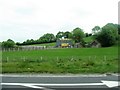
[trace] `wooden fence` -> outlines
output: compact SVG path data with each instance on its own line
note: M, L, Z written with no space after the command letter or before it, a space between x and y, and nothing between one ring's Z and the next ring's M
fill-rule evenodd
M55 47L50 46L52 47L40 46L19 46L21 47L9 48L1 48L1 51L4 51L2 52L7 51L24 51L27 50L25 51L30 50L38 50L49 49L53 49Z

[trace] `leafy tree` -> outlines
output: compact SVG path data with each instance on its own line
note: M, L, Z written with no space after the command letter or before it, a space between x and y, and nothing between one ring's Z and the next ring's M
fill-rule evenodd
M79 28L75 28L72 32L73 36L73 40L74 38L75 42L79 42L82 41L84 36L85 36L83 30Z
M13 48L15 46L15 42L13 40L9 39L7 41L3 41L2 43L2 47L5 48Z
M28 39L22 43L24 44L22 45L29 45L34 44L34 40L32 39Z
M66 38L72 38L72 33L68 31L66 31L65 33L64 31L63 37Z
M87 33L84 34L86 35L84 36L89 37L89 34Z
M89 36L92 36L92 33L90 33Z
M118 34L120 34L120 25L118 23Z
M72 38L72 33L68 31L64 32L61 32L59 31L56 36L57 40L59 38L65 37L63 38Z
M56 36L57 40L58 38L62 38L64 36L64 32L61 32L59 31Z
M106 47L114 45L116 41L118 34L116 33L118 33L116 25L111 23L106 24L103 28L102 26L102 30L98 33L95 35L97 40L100 42L103 47Z
M92 36L92 33L85 33L85 37L87 37Z
M48 43L55 42L56 40L55 36L53 35L55 34L46 33L48 34L45 34L38 39L37 40L29 39L25 41L22 43L15 43L18 45L30 45L35 44Z
M100 31L101 28L99 26L95 26L92 30L93 34L98 33L96 32Z
M49 33L45 34L41 37L40 38L41 42L46 43L55 42L56 40L55 36L52 34Z

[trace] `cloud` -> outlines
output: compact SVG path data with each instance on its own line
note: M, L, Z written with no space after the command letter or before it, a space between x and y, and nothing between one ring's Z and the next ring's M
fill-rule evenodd
M1 35L0 41L6 40L6 39L10 38L16 41L20 41L20 42L30 38L36 39L40 37L42 35L46 33L52 33L56 34L59 31L71 31L75 28L78 27L82 28L85 32L91 32L91 29L96 25L102 26L110 22L117 23L118 16L118 12L117 8L118 0L114 1L116 0L1 0L0 3L0 32L1 30L0 37Z

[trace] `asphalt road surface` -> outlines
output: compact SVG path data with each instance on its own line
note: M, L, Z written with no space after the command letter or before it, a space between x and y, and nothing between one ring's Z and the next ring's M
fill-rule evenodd
M2 90L117 90L119 89L118 80L119 82L118 77L118 75L1 75L2 79L1 86L2 86Z

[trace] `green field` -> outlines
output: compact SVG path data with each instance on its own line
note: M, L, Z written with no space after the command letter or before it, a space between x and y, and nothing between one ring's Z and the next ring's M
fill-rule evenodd
M27 45L24 46L48 46L46 47L52 46L56 46L56 43L54 41L53 43L49 43L39 44Z
M55 73L77 73L78 74L83 73L117 73L118 71L118 48L116 47L111 47L107 48L75 48L57 49L38 50L22 51L15 51L3 52L2 55L2 72L5 73Z
M88 43L92 42L94 40L92 36L87 37L83 38L84 41Z

